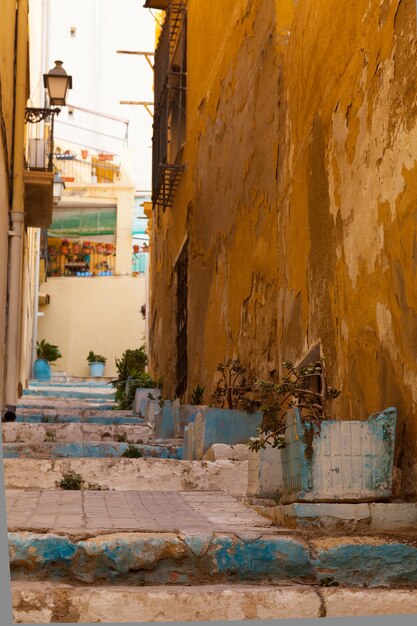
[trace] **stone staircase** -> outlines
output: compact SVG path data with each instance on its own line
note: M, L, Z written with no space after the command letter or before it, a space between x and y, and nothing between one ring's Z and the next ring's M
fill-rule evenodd
M388 613L395 606L403 613L417 611L417 552L413 538L339 534L297 530L279 526L244 503L247 485L247 461L186 461L181 458L182 441L154 442L153 429L132 413L116 411L110 386L83 380L55 380L48 384L31 383L19 405L16 423L2 424L14 620L27 622L186 621L297 618ZM79 490L61 489L61 480L79 476ZM143 455L139 458L121 457L130 443Z

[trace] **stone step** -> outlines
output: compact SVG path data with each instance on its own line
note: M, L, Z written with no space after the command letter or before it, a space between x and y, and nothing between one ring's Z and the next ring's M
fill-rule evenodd
M384 532L414 531L417 527L417 502L375 502L373 503L296 503L288 505L280 505L273 507L266 507L270 510L266 514L278 524L293 528L304 529L324 529L328 531L369 532L379 531ZM272 509L274 516L269 513Z
M134 585L153 585L222 583L232 581L275 582L297 580L313 581L315 577L308 546L301 540L291 535L254 533L213 532L198 523L196 529L187 533L163 532L116 532L74 541L67 536L50 533L9 532L10 569L12 580L57 580L95 584L124 583ZM191 527L193 520L187 520Z
M30 380L28 387L30 389L37 389L44 388L49 389L58 388L71 388L69 387L100 389L102 388L111 389L112 387L109 381L105 382L99 382L74 381L70 382L62 381L54 382L56 381L42 381Z
M214 462L198 461L181 461L162 459L146 459L108 458L106 459L4 459L5 483L6 488L23 489L42 489L51 490L56 489L64 474L71 471L82 475L85 481L98 484L101 488L112 489L170 490L175 491L222 490L238 497L245 497L247 486L248 463L244 461L218 461Z
M316 589L298 585L272 587L264 585L213 585L164 587L158 586L141 587L113 586L91 587L54 583L12 582L12 599L15 622L48 623L67 621L74 623L113 622L164 622L211 621L301 618L311 618L320 617L322 602ZM413 594L408 592L405 606L412 606Z
M234 582L282 583L298 582L367 588L396 586L417 587L417 548L404 541L391 542L379 537L319 537L307 541L300 535L263 529L244 529L238 518L228 532L215 529L223 524L206 524L189 514L188 519L182 522L190 527L179 532L133 532L119 531L76 539L66 535L49 532L40 533L20 531L9 533L10 568L12 580L45 580L102 584L156 585L183 584L192 585ZM94 507L89 514L94 515Z
M35 413L41 410L53 409L74 410L92 410L97 411L106 410L106 411L114 409L117 403L108 401L104 402L100 402L98 399L95 401L87 401L82 399L48 398L41 397L39 398L27 396L18 403L17 408L17 412L19 413L21 409L29 409Z
M112 424L108 425L80 422L71 423L25 423L15 422L2 424L2 438L4 443L42 443L47 441L64 442L78 442L85 441L92 442L113 441L137 443L148 443L152 440L153 434L152 428L146 425L123 424L117 425Z
M107 458L120 457L127 451L130 444L109 441L105 442L95 442L81 441L79 442L6 443L3 444L3 459L10 459L28 458L37 459L83 458ZM146 458L154 458L182 460L182 447L177 445L147 445L134 443L133 445L139 456Z
M40 413L34 413L24 409L18 411L15 423L24 423L37 424L41 423L52 424L66 424L70 423L91 424L101 425L144 424L144 419L137 416L132 416L131 412L127 415L119 415L119 411L95 411L97 410L72 412L71 414L45 410Z
M49 623L68 621L73 623L116 622L164 622L260 620L357 616L413 614L417 612L417 589L378 589L324 588L292 584L278 586L237 584L219 585L130 587L126 586L83 586L45 582L13 582L11 586L14 622Z
M23 391L24 402L31 398L38 398L47 399L51 398L56 399L60 399L65 398L77 400L77 399L90 400L94 401L98 399L105 400L113 400L114 396L114 391L111 389L106 389L76 388L61 388L55 387L48 389L38 389L30 388Z

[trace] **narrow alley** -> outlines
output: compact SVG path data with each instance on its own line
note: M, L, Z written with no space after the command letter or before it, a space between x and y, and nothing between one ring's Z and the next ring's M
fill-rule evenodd
M327 618L417 614L417 71L417 5L415 0L59 0L2 0L0 9L0 410L5 487L3 524L8 604L16 623L185 622Z

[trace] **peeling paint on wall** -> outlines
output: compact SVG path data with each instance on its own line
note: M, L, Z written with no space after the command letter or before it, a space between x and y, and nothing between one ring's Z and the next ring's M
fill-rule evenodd
M257 367L261 376L279 368L283 359L301 360L316 343L321 344L333 384L343 390L335 411L345 419L362 419L386 406L398 407L398 433L405 427L405 448L396 458L403 472L403 494L415 495L417 438L416 404L417 294L415 283L417 248L417 88L416 7L413 0L375 0L308 2L247 0L204 3L188 0L187 136L184 151L185 172L173 208L158 216L153 234L152 307L157 316L151 357L154 370L163 377L168 395L175 386L175 287L171 281L172 263L187 232L190 246L189 289L189 391L199 382L211 390L217 363L238 354L246 366Z

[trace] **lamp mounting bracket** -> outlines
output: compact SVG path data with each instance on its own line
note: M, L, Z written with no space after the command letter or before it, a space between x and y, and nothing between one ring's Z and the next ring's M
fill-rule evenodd
M57 107L55 108L33 108L29 107L25 109L25 122L34 123L38 123L46 119L51 116L57 115L60 113L61 109Z

